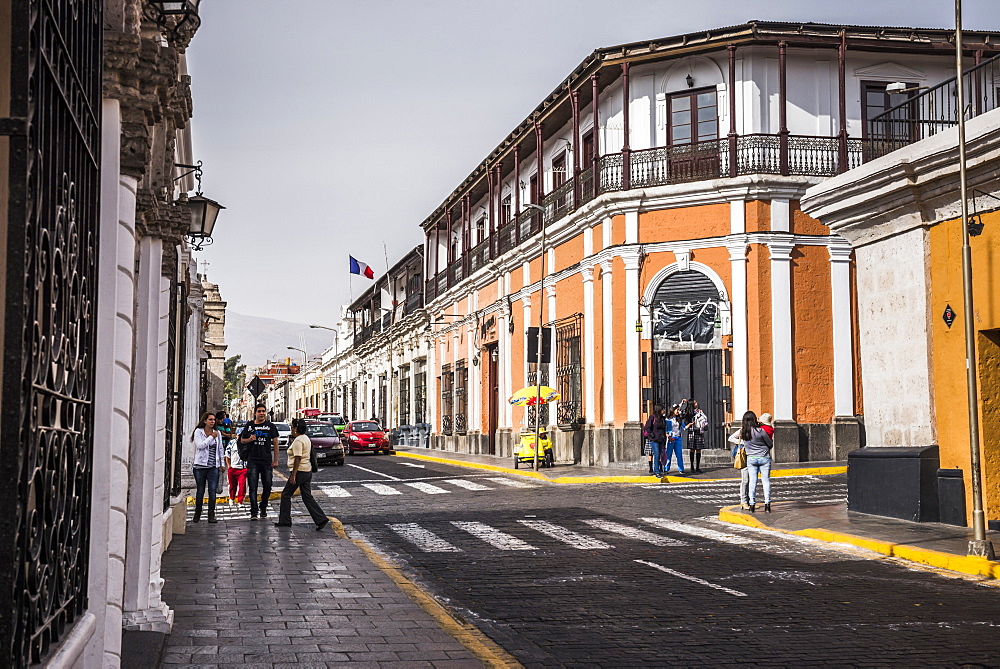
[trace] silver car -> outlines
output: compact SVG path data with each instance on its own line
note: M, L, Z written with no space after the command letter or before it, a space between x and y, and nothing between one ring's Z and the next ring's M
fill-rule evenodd
M291 433L291 428L289 424L284 422L273 422L278 432L278 437L279 445L288 445Z

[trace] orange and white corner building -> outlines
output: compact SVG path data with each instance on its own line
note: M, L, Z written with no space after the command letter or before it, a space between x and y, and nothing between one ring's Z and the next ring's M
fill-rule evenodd
M598 465L635 461L641 456L641 425L654 405L696 399L711 420L708 447L724 448L726 431L747 409L775 416L777 461L836 461L864 443L864 411L858 343L855 254L849 242L800 209L805 190L878 156L882 146L869 138L867 121L900 101L888 84L927 86L948 78L953 63L947 30L753 22L743 25L596 50L568 75L424 221L424 302L431 321L427 351L427 398L432 448L509 456L533 409L510 406L507 397L539 378L526 356L526 330L541 323L552 332L552 360L541 365L541 381L559 390L561 399L541 413L554 437L557 459Z

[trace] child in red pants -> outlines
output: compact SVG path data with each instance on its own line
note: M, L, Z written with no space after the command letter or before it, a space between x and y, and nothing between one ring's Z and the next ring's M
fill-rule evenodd
M235 500L238 504L242 504L246 493L247 471L247 467L240 457L237 446L237 440L233 439L229 443L226 450L226 461L228 476L230 501Z

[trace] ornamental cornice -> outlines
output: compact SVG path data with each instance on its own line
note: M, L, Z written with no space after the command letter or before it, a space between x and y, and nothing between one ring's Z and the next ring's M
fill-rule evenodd
M185 234L190 230L191 220L191 212L187 207L166 203L157 198L149 188L139 188L136 195L136 228L139 235L143 237L161 238L165 244L175 245L180 244Z

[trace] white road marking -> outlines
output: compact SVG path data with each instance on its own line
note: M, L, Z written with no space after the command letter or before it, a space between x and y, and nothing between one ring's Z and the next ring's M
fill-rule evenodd
M538 550L533 546L522 540L483 523L467 521L451 521L452 524L491 545L502 550Z
M567 544L578 549L602 549L613 548L613 546L600 541L546 521L536 520L519 520L518 522L526 526Z
M452 492L450 491L428 483L422 482L404 482L403 484L425 493L428 494L446 494Z
M738 597L747 597L746 593L735 590L716 584L710 582L694 576L688 575L683 573L663 566L655 563L636 559L635 562L649 566L661 571L675 576L684 579L715 589L719 590Z
M449 483L468 490L478 491L487 490L491 490L492 488L470 481L463 479L447 479L443 482Z
M380 495L401 495L402 492L385 484L375 483L367 483L362 485Z
M630 538L646 542L658 546L686 546L686 542L663 536L615 522L603 519L583 520L583 522L594 527Z
M391 524L387 526L408 541L412 543L425 552L461 552L460 548L456 547L415 523L407 523L403 524Z
M499 484L513 487L526 488L534 487L533 485L520 480L501 477L488 477L484 480L492 481Z
M729 534L706 528L682 523L667 519L659 518L641 518L642 521L662 528L682 533L700 537L724 543L735 544L756 544L761 542L746 537Z
M397 465L398 464L405 466L417 468L425 468L425 465L423 465L407 462L395 461Z
M350 466L373 474L387 478L391 480L402 480L396 477L373 470L365 468L355 464L347 463L349 467Z
M318 490L331 497L352 497L351 493L339 485L320 485Z

